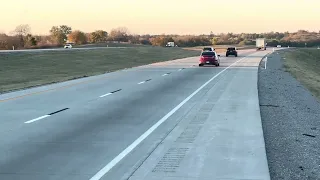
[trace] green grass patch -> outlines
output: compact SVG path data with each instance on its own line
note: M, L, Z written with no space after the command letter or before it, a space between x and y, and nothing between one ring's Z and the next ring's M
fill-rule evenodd
M300 82L306 87L316 96L320 99L320 50L318 49L312 48L299 48L301 49L296 49L288 51L283 52L283 57L285 58L284 63L285 70L289 72Z
M133 48L121 48L123 49L108 48L89 50L84 49L80 50L53 51L31 52L0 53L0 93L25 88L74 79L82 77L96 75L127 68L158 62L193 56L198 56L200 52L194 51L190 51L179 48L144 47L137 47Z

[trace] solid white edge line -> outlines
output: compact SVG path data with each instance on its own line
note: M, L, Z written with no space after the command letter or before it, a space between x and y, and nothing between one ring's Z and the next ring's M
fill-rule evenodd
M137 84L142 84L146 82L144 81L140 82Z
M39 117L25 122L23 122L27 124L43 119L48 117L51 115L46 115Z
M100 96L101 98L112 94L113 93L108 93Z
M155 124L151 127L137 139L130 145L125 149L110 162L94 175L90 180L99 180L107 173L118 163L136 147L146 138L157 128L179 109L189 100L202 89L213 80L225 71L235 64L249 56L246 56L233 63L221 71L210 79L195 91L184 100L178 105L168 113Z

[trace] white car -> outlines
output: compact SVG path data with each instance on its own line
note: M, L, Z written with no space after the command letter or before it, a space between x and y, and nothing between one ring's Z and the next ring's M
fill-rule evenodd
M282 45L277 45L277 48L280 48L281 46Z
M71 44L67 44L63 47L66 49L66 48L70 48L71 50L72 46Z
M215 51L215 48L211 47L204 47L202 50L202 52L207 51Z

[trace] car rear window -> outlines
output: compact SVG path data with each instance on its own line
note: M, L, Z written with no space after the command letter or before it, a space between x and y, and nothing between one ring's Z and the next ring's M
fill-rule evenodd
M213 50L210 48L203 48L203 50Z
M228 48L228 50L235 50L235 48Z
M213 51L209 52L204 52L203 51L202 56L215 56L215 52L211 52Z

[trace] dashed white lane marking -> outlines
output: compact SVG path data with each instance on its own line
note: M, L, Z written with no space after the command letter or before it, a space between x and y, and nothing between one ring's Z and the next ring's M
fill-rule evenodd
M148 79L146 80L138 83L138 84L142 84L152 80L153 79Z
M235 64L246 58L247 57L243 57L222 70L210 79L195 91L179 104L163 117L155 124L151 127L145 132L137 139L125 149L111 161L93 176L90 180L99 180L107 173L116 165L126 156L135 148L146 138L156 129L164 122L173 114L179 109L195 95L207 85L225 71Z
M169 74L164 74L161 76L167 76Z
M46 115L39 117L25 122L23 122L27 124L43 119L48 117L51 115Z
M113 93L108 93L100 96L101 98L112 94Z
M27 124L37 121L41 120L42 119L46 118L53 115L64 111L70 109L68 108L65 108L61 109L57 111L53 112L43 116L24 122Z
M113 91L106 94L100 96L100 97L104 97L115 93L121 91L123 89L119 89L114 91Z

